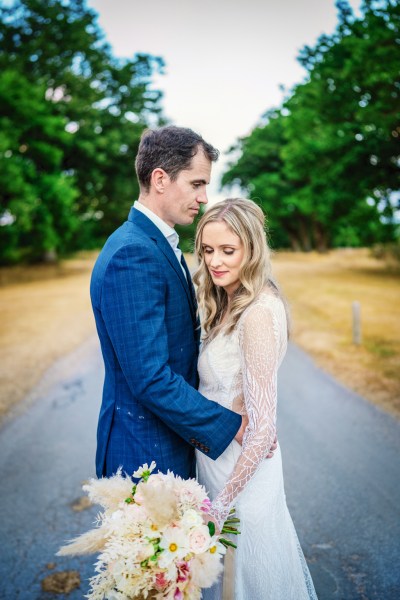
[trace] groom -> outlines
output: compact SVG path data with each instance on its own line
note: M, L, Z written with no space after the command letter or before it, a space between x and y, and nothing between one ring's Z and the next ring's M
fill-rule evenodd
M173 226L191 224L202 205L207 203L206 187L210 179L212 162L217 160L219 152L190 129L169 126L145 132L141 140L135 164L141 192L125 223L109 237L94 266L91 283L91 299L105 366L105 377L97 436L96 473L98 477L114 475L119 466L129 475L145 462L155 461L159 470L165 472L169 469L184 478L195 477L195 447L215 460L234 438L241 442L244 429L242 417L203 397L198 391L197 361L200 331L196 312L197 306L188 268L178 245L178 236Z

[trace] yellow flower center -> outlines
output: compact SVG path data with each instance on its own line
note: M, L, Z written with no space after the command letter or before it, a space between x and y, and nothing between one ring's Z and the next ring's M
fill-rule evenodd
M211 554L214 554L216 552L217 548L218 547L214 546L212 547L211 547L209 551L210 551Z
M151 530L156 531L158 530L158 527L154 524L151 525Z
M178 547L175 543L171 543L169 547L170 552L175 552L178 548Z

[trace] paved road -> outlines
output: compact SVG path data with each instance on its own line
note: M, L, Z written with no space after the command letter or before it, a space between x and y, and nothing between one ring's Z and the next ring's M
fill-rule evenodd
M314 366L312 360L296 347L292 347L285 360L280 375L280 394L278 435L282 446L286 493L289 506L315 581L320 600L399 600L400 593L400 423L349 391Z
M282 448L288 503L321 600L394 600L400 598L400 493L400 423L379 411L323 374L303 352L292 345L280 372L279 437ZM75 512L71 506L82 496L81 483L93 474L96 423L103 373L96 339L92 339L74 353L55 364L25 404L25 411L11 419L0 431L0 498L2 514L0 525L0 598L6 600L81 600L88 589L87 579L93 574L90 556L77 559L55 557L55 552L64 541L90 528L95 517L96 508ZM82 586L66 595L42 591L41 581L49 575L63 570L79 570Z

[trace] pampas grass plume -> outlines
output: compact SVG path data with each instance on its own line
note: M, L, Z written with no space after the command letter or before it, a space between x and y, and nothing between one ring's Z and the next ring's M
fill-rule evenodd
M94 504L99 504L105 508L107 513L117 510L121 502L121 498L124 499L131 495L133 483L129 477L123 477L121 468L119 468L116 474L109 478L105 478L97 479L93 478L89 480L89 483L84 485L82 489L87 492L90 500Z
M55 554L58 556L79 555L95 553L100 551L105 547L106 539L104 536L104 531L100 528L96 528L85 533L75 538L65 545L61 547L59 551Z
M139 497L139 504L144 504L147 513L153 521L159 527L164 527L173 521L177 516L177 504L174 490L166 478L159 478L155 476L148 481L139 483L137 490L137 494Z

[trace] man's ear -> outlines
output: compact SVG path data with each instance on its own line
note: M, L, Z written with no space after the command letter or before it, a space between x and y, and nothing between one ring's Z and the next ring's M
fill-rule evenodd
M158 193L164 193L165 186L169 178L166 172L161 168L158 168L154 169L151 175L151 184Z

